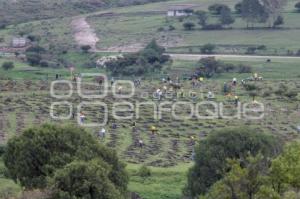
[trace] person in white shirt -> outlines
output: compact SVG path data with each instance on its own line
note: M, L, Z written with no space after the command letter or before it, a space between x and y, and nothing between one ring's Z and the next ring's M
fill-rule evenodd
M106 131L105 128L102 128L99 133L99 137L101 138L105 138Z

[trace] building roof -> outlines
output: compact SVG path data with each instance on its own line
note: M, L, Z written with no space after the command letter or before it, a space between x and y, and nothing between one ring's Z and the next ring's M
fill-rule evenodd
M195 5L193 4L177 4L176 5L172 5L168 8L169 12L171 10L184 10L193 8Z

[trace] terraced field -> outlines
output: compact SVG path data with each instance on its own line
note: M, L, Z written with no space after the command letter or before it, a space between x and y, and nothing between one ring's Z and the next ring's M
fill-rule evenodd
M267 95L267 91L274 91L282 84L286 85L290 88L300 91L300 84L299 77L293 80L288 80L281 76L281 79L273 79L265 72L267 79L262 82L256 82L262 89L257 100L265 105L265 117L260 120L248 120L244 118L231 120L222 118L211 120L206 120L195 118L180 120L172 118L170 111L163 111L162 117L159 121L153 118L154 113L153 106L140 106L141 117L133 119L138 125L134 131L131 125L133 120L115 120L112 116L112 107L114 103L124 101L115 98L110 91L108 96L102 101L108 105L108 112L106 112L98 106L90 105L84 106L82 111L86 116L86 123L102 121L104 114L108 114L108 122L105 128L108 132L106 138L100 141L108 146L114 148L125 161L129 163L141 163L153 166L173 166L182 163L191 161L193 148L195 141L190 137L193 136L198 140L202 139L213 130L240 125L250 125L258 131L268 131L281 137L286 140L299 138L299 133L297 129L299 125L299 117L300 113L299 100L291 100L286 97L273 94ZM0 83L0 99L3 103L0 104L1 113L0 134L1 142L5 142L10 137L21 132L25 128L30 126L47 122L77 124L76 117L63 121L51 119L49 111L51 103L57 101L66 101L53 98L49 95L50 87L50 81L36 81L24 80L16 81L2 80ZM181 97L174 97L160 101L152 97L157 88L164 86L159 80L144 80L141 86L136 89L134 97L124 100L135 105L138 102L153 102L159 105L164 102L172 102L162 108L171 108L174 103L179 101L193 103L202 102L206 97L209 90L215 94L214 102L223 102L226 115L235 115L237 110L232 97L226 97L222 92L223 80L229 81L230 79L226 75L218 79L207 80L200 87L192 88L190 80L181 80L185 96ZM251 102L252 99L242 86L238 85L231 93L240 97L241 102ZM96 101L82 99L76 93L76 85L74 84L74 93L71 98L65 100L72 103L74 108L83 101L90 102ZM187 116L190 112L189 106L182 106L176 109L176 113L182 116ZM68 109L62 106L56 108L53 112L57 115L68 115ZM95 135L95 139L99 139L98 134L100 127L86 128L91 133ZM56 88L62 95L69 88L65 85L58 85ZM196 92L198 97L197 99L192 99L189 95L190 90ZM157 127L158 133L152 134L149 128L153 125ZM90 90L99 89L101 88L88 85L83 87ZM144 148L139 148L138 140L143 140L145 144ZM200 114L205 115L208 113L201 109ZM120 113L120 116L125 116L129 113ZM179 73L180 67L173 71ZM211 108L205 105L201 108ZM117 128L113 128L113 124L116 124ZM129 92L124 88L124 93ZM148 96L144 97L146 92Z

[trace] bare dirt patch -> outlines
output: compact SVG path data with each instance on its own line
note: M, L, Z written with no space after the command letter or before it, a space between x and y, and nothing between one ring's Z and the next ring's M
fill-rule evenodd
M92 50L95 51L97 50L96 45L99 40L93 28L90 26L85 17L82 17L78 18L74 18L71 23L71 24L73 31L74 38L78 45L80 46L87 45L91 46Z

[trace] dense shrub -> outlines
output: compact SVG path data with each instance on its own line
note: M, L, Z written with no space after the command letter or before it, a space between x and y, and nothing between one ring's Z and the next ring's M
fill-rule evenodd
M300 2L299 2L295 4L295 7L299 13L300 11Z
M169 25L168 30L171 31L172 31L176 29L173 25Z
M224 27L220 24L208 24L203 27L202 28L202 29L207 30L222 30L223 28Z
M297 97L298 95L298 94L297 90L289 90L285 92L285 96L291 99L293 99Z
M2 68L5 70L10 70L14 68L14 63L12 62L5 62L2 64Z
M202 26L202 28L206 26L207 24L208 16L209 16L206 11L200 10L199 10L195 12L195 14L197 17L199 21L198 24Z
M257 50L266 50L268 48L264 45L259 45L258 47L257 45Z
M39 65L41 60L42 60L42 56L38 53L30 52L28 53L26 53L26 58L28 63L33 66L37 66Z
M238 67L238 73L252 73L252 67L248 65L246 65L240 64Z
M194 29L195 25L193 22L185 22L183 25L184 29L189 31Z
M46 52L45 48L42 47L38 45L34 45L36 46L32 46L26 49L26 53L39 53L40 54Z
M151 171L147 166L143 165L143 167L142 165L138 172L138 174L139 176L144 178L152 176L151 175Z
M26 50L25 55L26 53L26 58L28 63L33 66L38 66L40 63L42 59L42 57L46 52L46 50L42 47L38 45L34 45L36 46L32 46L27 49Z
M227 25L233 24L235 22L235 18L233 17L229 8L223 7L221 10L220 14L220 18L219 20L221 24L226 26Z
M248 47L246 53L247 54L255 54L257 49L257 47Z
M90 49L91 51L91 46L89 45L84 45L80 47L83 52L85 53L89 52Z
M246 91L252 91L261 90L261 89L257 84L253 83L247 83L243 84L243 85Z
M275 94L278 95L279 95L283 96L288 89L289 89L287 85L281 83L278 87L278 88L279 89L275 90Z
M214 50L216 47L214 44L206 44L202 46L200 50L201 50L201 53L206 54L212 54Z
M237 14L241 14L242 10L242 3L240 2L236 4L235 5L234 7Z
M52 182L53 186L53 193L50 199L80 199L84 198L93 199L125 199L120 192L115 186L113 182L109 178L109 172L111 172L108 164L100 160L93 160L88 162L82 161L75 161L68 164L63 168L56 171Z
M148 73L158 72L162 70L163 65L170 61L170 56L166 55L164 55L165 49L157 44L155 40L154 40L148 44L145 48L137 53L126 54L122 57L119 58L115 60L110 61L106 63L106 69L114 75L144 75Z
M260 153L263 155L266 161L271 157L276 156L281 150L280 141L271 135L260 132L256 130L244 128L236 128L234 129L224 129L210 133L208 137L200 142L195 149L196 154L194 166L188 171L188 182L185 189L185 194L194 197L200 194L204 194L216 182L222 178L228 169L226 165L226 161L228 158L245 160L248 155L256 155Z
M274 29L276 27L284 24L284 18L282 16L278 16L274 22L273 25Z
M212 4L214 5L210 5L208 9L211 13L219 15L220 13L221 15L221 10L224 9L228 9L230 12L230 9L227 5L223 4Z
M65 166L74 161L82 161L86 162L95 159L105 162L111 169L107 170L109 179L120 192L125 192L127 188L128 178L127 174L125 170L125 165L119 161L115 152L110 149L103 146L91 135L81 128L71 126L65 127L50 125L47 124L40 127L27 129L20 136L12 138L8 141L5 153L3 157L5 165L8 169L9 174L14 180L19 181L21 185L27 188L44 188L48 186L47 181L48 178L52 178L58 169L63 169Z
M194 75L199 76L203 76L208 78L212 77L217 74L224 73L232 72L245 73L251 73L252 71L252 67L244 64L237 65L230 63L226 63L215 59L215 57L208 57L200 59L198 63L199 65L196 69Z

